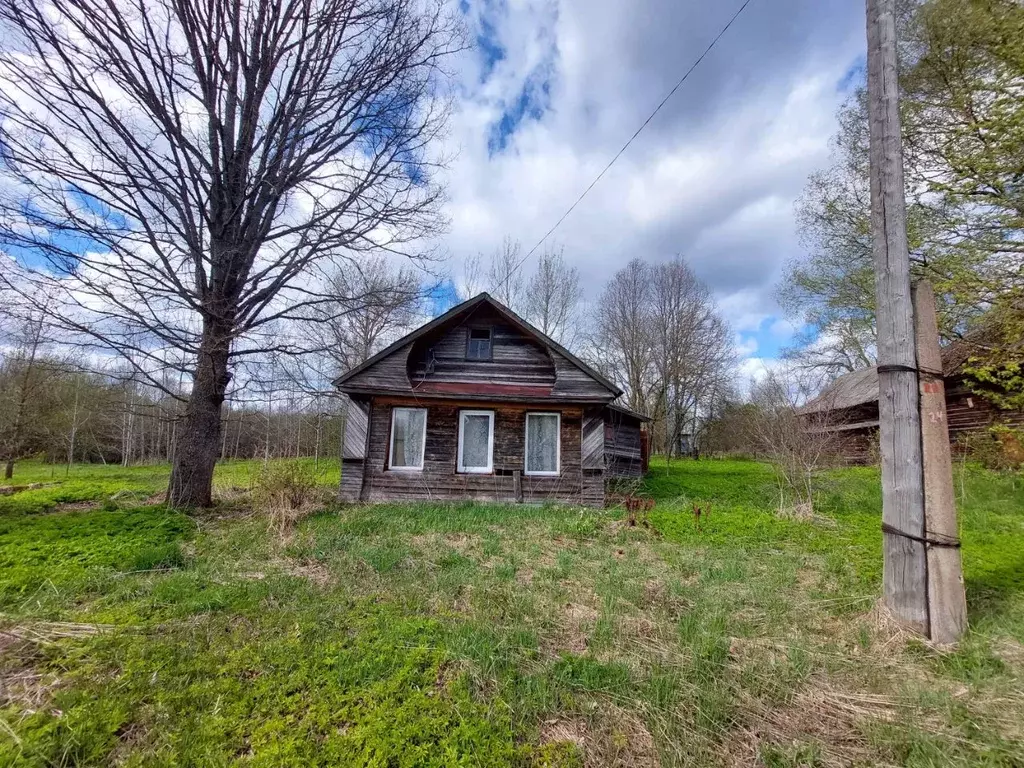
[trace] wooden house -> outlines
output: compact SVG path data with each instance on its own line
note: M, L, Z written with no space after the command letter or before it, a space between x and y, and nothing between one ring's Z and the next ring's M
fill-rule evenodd
M641 476L646 468L645 417L614 403L623 392L612 382L484 292L418 328L333 382L350 399L343 444L340 499L350 501L479 499L506 502L554 501L598 507L605 504L606 480Z
M836 453L847 463L867 463L874 460L879 422L879 384L876 367L871 367L840 376L817 397L798 410L808 430L826 430L834 436ZM957 448L963 445L966 437L997 424L1004 424L1014 427L1024 427L1024 411L998 409L989 399L967 387L963 372L972 352L972 342L961 339L942 348L943 374L946 398L947 421L951 443Z

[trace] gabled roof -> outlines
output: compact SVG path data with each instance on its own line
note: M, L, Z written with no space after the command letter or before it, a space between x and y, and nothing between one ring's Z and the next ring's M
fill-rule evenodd
M879 381L876 367L872 366L840 376L831 383L815 398L797 410L800 415L846 409L875 401L879 398Z
M454 307L399 339L361 364L351 369L334 380L333 384L337 387L420 338L485 304L490 306L506 321L547 348L556 352L605 387L617 397L623 394L621 389L569 351L495 299L487 291L482 293Z
M798 414L808 414L849 408L877 401L879 396L879 384L877 368L873 366L839 376L816 397L798 410ZM940 350L944 377L956 376L972 356L977 355L991 335L991 330L982 328L944 346Z

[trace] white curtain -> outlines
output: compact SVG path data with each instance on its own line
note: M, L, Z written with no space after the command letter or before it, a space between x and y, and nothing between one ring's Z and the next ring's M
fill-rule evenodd
M392 436L393 443L391 466L400 468L405 467L422 467L422 454L426 415L426 411L419 409L395 409Z
M531 472L558 472L558 463L559 417L555 414L528 414L527 419L527 452L526 471Z
M462 467L467 468L487 468L490 464L490 438L491 420L490 416L481 414L463 414Z

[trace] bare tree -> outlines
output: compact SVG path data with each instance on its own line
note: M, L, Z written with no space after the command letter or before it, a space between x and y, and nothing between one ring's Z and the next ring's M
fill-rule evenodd
M456 291L460 300L465 301L471 299L485 289L485 281L483 271L481 254L475 254L465 258L460 277L456 286Z
M697 434L701 420L706 418L728 391L733 377L735 360L731 334L707 286L701 282L681 257L655 267L635 258L611 279L596 306L596 331L590 355L596 365L615 379L626 392L630 407L654 418L652 434L667 455L677 451L682 433Z
M308 331L315 335L309 346L323 350L334 365L333 375L338 375L363 362L385 345L413 327L423 314L424 288L417 273L410 268L397 266L379 255L337 270L329 279L334 299L313 309Z
M524 314L524 291L525 285L521 270L521 243L506 236L500 248L492 254L486 274L488 289L497 300L518 314Z
M409 0L135 0L131 4L98 0L0 0L2 137L5 183L0 194L0 243L25 256L7 282L31 301L40 285L53 286L61 301L46 307L54 322L78 334L84 345L121 355L156 387L170 359L190 381L169 488L169 502L184 507L210 504L213 470L220 444L221 410L235 362L249 355L296 351L267 332L268 323L299 316L303 308L330 300L325 278L333 266L367 249L402 251L443 224L438 214L441 190L430 181L437 162L428 152L447 115L440 65L460 43L456 23L442 5Z
M748 412L749 444L775 468L780 497L780 510L788 510L799 516L810 516L813 512L815 481L820 471L835 459L837 448L835 408L827 401L817 400L817 407L812 413L802 413L799 408L813 393L814 383L798 368L768 372L764 379L754 384L751 391L752 410Z
M24 455L28 442L26 433L35 426L29 410L39 405L35 400L46 379L41 358L45 341L42 315L31 316L19 323L20 327L9 340L14 342L13 353L7 355L0 373L0 380L4 380L3 395L0 399L0 455L4 460L4 479L12 479L16 460ZM7 315L7 322L17 322L17 318Z
M578 270L564 262L564 249L546 250L541 254L536 271L528 282L524 305L526 318L547 335L567 347L575 347L579 333L577 312L582 295Z
M591 356L602 372L612 377L625 391L631 408L645 414L650 413L651 386L654 361L649 322L649 314L651 295L651 267L639 259L633 259L608 282L600 298L596 309L595 332Z
M735 361L731 331L721 315L709 289L695 274L681 256L652 268L649 330L656 381L652 416L663 423L664 452L668 458L678 451L682 434L696 435L700 417L711 412L716 400L731 382Z

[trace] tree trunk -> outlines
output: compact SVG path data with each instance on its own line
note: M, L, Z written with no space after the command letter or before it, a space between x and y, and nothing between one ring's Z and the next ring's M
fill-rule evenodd
M210 321L205 321L204 328L192 389L175 445L173 466L167 499L172 506L185 508L206 507L212 505L212 486L214 469L220 444L221 410L231 377L228 371L229 332Z
M8 459L5 465L5 473L4 475L5 479L11 479L13 475L14 465L15 463L13 459Z

